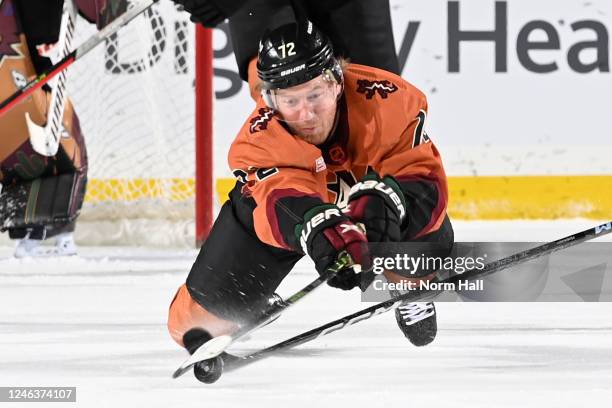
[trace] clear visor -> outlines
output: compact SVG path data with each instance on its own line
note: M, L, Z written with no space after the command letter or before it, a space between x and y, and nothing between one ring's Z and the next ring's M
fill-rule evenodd
M320 76L304 84L286 89L277 89L269 91L280 120L284 121L290 124L302 123L316 120L320 116L330 112L336 108L336 103L342 87L333 80L326 79L326 76Z

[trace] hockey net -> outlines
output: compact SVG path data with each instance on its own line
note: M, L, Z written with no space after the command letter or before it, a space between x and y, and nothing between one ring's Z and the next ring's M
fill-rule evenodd
M194 25L189 22L189 16L170 2L161 2L146 11L71 67L68 73L69 80L68 91L79 117L86 142L89 160L88 184L86 198L77 226L76 242L95 245L127 245L194 246L195 166L194 118L195 42ZM96 32L95 26L79 18L74 44L80 44Z

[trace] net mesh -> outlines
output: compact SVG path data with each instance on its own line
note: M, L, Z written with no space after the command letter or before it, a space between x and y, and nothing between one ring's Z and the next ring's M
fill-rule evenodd
M119 244L194 245L194 176L195 172L194 129L195 33L187 14L178 10L172 2L160 2L145 12L74 64L68 71L68 91L80 119L89 157L89 182L85 202L77 228L77 241L94 244ZM96 27L79 17L74 44L80 44L96 32Z

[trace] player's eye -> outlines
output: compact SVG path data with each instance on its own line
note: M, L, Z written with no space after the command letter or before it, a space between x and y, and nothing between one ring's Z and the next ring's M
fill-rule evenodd
M322 95L322 92L318 92L308 95L307 100L310 102L316 102L320 100Z
M284 98L282 101L282 103L288 107L294 107L297 105L298 101L296 98Z

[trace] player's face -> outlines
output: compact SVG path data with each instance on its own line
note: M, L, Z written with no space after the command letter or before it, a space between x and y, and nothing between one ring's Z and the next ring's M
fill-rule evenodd
M321 144L327 139L334 125L338 97L342 88L332 79L328 79L323 75L305 83L294 87L274 91L275 104L281 119L285 121L294 134L313 144Z

